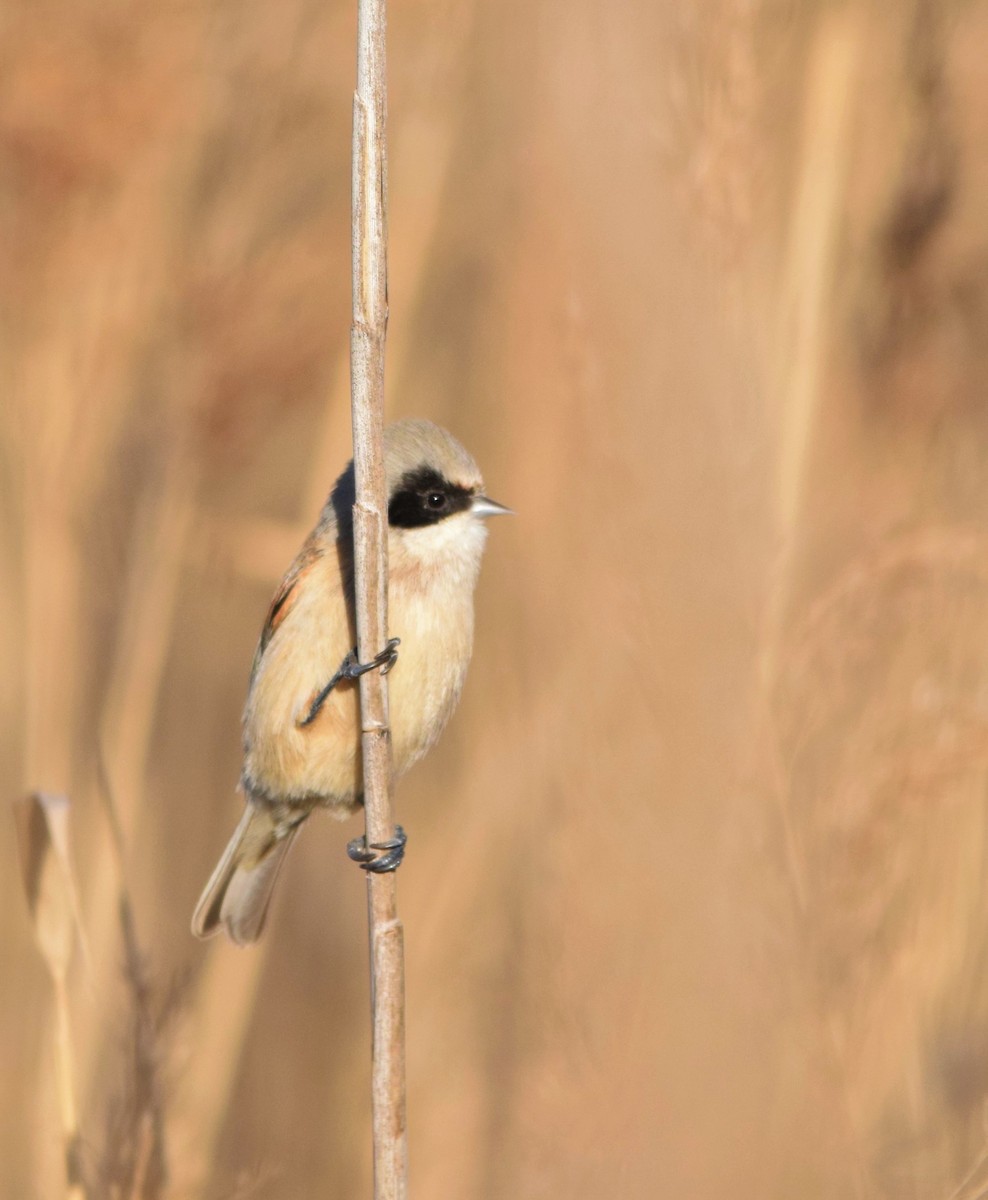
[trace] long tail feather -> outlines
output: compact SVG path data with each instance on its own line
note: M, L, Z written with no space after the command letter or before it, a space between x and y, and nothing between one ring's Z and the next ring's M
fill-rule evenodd
M274 886L284 859L305 816L289 824L270 807L248 802L245 812L203 892L193 916L192 931L197 937L208 938L223 928L236 944L243 946L257 941L263 929Z

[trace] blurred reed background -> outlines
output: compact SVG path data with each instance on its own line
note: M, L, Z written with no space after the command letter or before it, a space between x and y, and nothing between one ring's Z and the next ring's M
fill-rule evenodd
M480 587L476 657L462 706L440 748L400 786L399 812L412 837L399 894L407 931L411 1186L418 1199L912 1197L971 1200L988 1195L988 224L988 4L982 0L720 0L609 5L597 0L405 0L391 11L391 416L426 415L449 425L481 459L490 491L519 514L493 529ZM0 554L0 757L9 801L36 787L71 797L70 837L90 966L77 953L66 983L86 1193L95 1200L369 1197L368 1012L363 881L343 853L356 828L318 820L295 851L262 946L247 953L190 938L189 913L238 812L239 716L254 643L272 589L348 455L349 151L355 7L346 0L189 0L150 7L127 0L15 0L3 10L0 83ZM13 820L0 822L4 1002L0 1009L0 1191L15 1200L65 1195L55 1051L59 1013L20 882Z

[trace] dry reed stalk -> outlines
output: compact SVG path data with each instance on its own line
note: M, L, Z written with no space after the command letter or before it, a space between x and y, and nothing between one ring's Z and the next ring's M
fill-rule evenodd
M384 648L387 638L387 552L386 493L383 455L384 363L387 314L386 151L386 0L358 0L357 83L353 107L352 196L353 316L351 331L351 395L355 470L354 553L358 653L367 662ZM407 1193L404 1015L404 934L398 917L395 873L367 873L372 1015L372 1109L375 1200L402 1200ZM387 684L382 672L372 671L360 677L360 694L366 835L368 845L386 842L394 836L391 757Z
M829 308L833 291L835 256L844 188L850 157L850 138L853 101L865 31L863 15L851 6L842 6L823 13L810 50L804 120L800 139L801 153L783 273L782 300L777 338L778 358L773 365L775 401L782 420L776 488L776 527L780 545L762 625L758 709L764 732L758 742L770 768L778 798L794 891L800 907L806 904L805 872L789 814L777 735L771 717L771 699L775 689L785 625L793 594L797 523L802 512L811 441L822 391Z
M781 540L781 553L768 624L773 646L790 599L796 524L801 512L810 448L822 387L842 201L850 159L853 101L865 32L863 16L851 6L841 6L825 12L811 47L804 121L800 139L801 161L795 183L794 207L785 260L775 368L776 398L782 422L776 498L777 526ZM770 674L775 674L771 656L768 663Z
M36 793L14 805L23 882L38 945L52 980L55 1012L54 1042L58 1104L63 1133L67 1200L84 1200L86 1193L81 1177L79 1158L80 1135L75 1093L74 1055L67 987L67 977L75 945L85 946L81 933L77 890L68 844L69 801L63 796Z
M125 1187L131 1200L155 1200L162 1195L168 1176L165 1148L163 1090L160 1077L159 1018L153 1009L151 981L138 938L131 890L128 880L125 831L110 781L101 762L101 794L108 822L118 884L117 907L124 954L124 975L132 1007L133 1031L133 1064L132 1093L127 1099L124 1122L111 1132L104 1167L118 1188Z

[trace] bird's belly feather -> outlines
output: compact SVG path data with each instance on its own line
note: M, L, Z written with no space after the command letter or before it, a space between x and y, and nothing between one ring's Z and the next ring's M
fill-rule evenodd
M356 684L347 680L334 687L312 724L301 726L312 698L338 668L348 650L337 629L320 635L281 637L285 629L267 646L253 682L244 717L244 785L274 800L325 805L342 818L355 809L362 789L358 693ZM435 604L434 597L392 604L391 629L401 640L397 664L389 675L389 711L395 774L402 774L433 745L446 725L460 695L472 646L472 604L453 612ZM291 613L288 620L306 615Z

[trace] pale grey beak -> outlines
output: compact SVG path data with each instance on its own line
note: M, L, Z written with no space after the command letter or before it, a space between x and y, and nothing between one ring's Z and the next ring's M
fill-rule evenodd
M476 495L471 502L471 510L473 514L482 517L487 517L499 515L514 515L513 510L483 495Z

